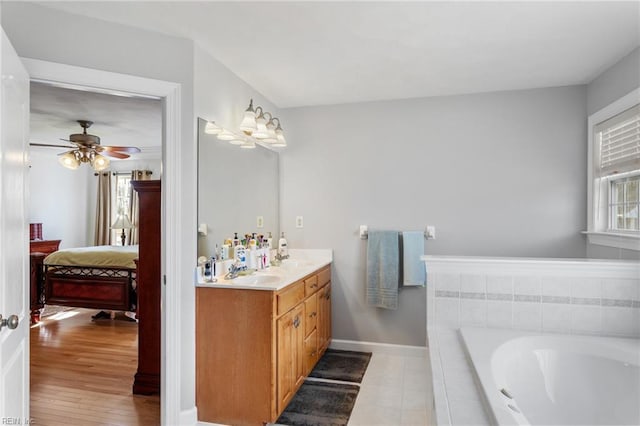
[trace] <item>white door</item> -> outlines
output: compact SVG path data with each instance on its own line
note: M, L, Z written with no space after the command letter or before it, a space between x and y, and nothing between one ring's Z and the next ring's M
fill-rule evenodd
M0 312L3 322L8 318L8 324L0 329L0 424L26 424L29 420L29 332L28 235L26 217L28 155L27 144L29 125L29 77L2 28L0 51L0 73L1 77L0 96ZM17 328L12 329L16 318L11 315L16 315L18 320Z

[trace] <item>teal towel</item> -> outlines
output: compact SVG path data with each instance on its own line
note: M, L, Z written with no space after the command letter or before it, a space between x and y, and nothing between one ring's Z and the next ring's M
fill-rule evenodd
M424 253L424 231L407 231L402 233L403 249L403 286L424 286L426 277L425 264L420 258Z
M399 267L399 235L398 231L375 231L371 230L368 232L367 255L367 269L366 286L367 302L370 306L374 306L387 309L397 309L398 303Z

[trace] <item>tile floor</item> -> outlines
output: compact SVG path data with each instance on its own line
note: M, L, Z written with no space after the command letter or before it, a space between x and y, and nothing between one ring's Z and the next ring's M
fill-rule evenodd
M348 424L350 426L363 426L382 425L393 426L406 425L421 426L435 424L431 419L430 405L428 402L431 398L431 382L427 357L403 356L374 353L361 384L361 388Z

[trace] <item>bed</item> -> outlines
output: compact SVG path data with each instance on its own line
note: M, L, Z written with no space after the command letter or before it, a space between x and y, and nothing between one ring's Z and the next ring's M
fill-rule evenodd
M136 260L138 256L138 245L131 246L99 246L76 248L60 250L49 255L44 260L43 296L45 304L88 308L125 311L136 311Z

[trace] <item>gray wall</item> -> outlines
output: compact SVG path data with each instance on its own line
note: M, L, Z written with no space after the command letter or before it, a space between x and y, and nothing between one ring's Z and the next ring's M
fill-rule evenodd
M634 90L640 87L640 47L636 49L605 71L590 83L587 87L587 110L589 116L613 102ZM634 259L640 259L640 251L622 249L591 244L587 243L587 256L593 258Z
M358 226L365 223L371 228L405 230L436 226L437 239L426 243L427 254L558 257L585 257L585 241L580 232L586 228L586 86L558 88L293 109L284 110L289 147L281 155L281 229L287 233L291 248L334 248L333 292L334 338L414 345L425 345L425 289L402 289L397 312L365 306L365 242L357 237ZM294 222L296 215L303 215L305 228L296 230Z
M2 26L20 56L71 65L174 82L181 84L183 126L181 130L182 142L182 168L186 185L179 191L176 203L185 207L181 223L177 224L179 234L183 236L183 245L186 249L179 261L181 282L172 284L181 286L182 295L181 316L182 333L181 356L181 405L183 412L195 408L195 332L193 268L196 251L195 172L195 121L193 113L194 97L194 45L190 40L173 37L89 18L77 16L30 3L2 2Z

